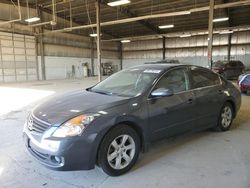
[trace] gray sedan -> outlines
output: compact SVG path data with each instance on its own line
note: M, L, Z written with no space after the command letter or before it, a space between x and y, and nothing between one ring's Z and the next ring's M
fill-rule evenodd
M55 170L85 170L92 169L97 165L101 167L103 171L112 176L117 176L125 173L131 169L136 162L140 152L146 152L149 148L151 142L160 139L191 131L198 131L212 128L221 131L225 131L229 129L240 107L241 101L241 93L234 85L210 70L201 67L176 64L148 64L130 68L119 72L90 88L69 93L51 99L35 108L28 117L24 127L23 135L25 144L29 152L45 166Z

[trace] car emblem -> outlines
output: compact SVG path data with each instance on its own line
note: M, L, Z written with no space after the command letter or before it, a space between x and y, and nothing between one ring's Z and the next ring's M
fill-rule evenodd
M31 130L33 129L33 119L31 115L28 120L27 125L28 129Z

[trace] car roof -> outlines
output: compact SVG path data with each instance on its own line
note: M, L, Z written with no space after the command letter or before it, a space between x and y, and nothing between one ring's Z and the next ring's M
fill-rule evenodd
M188 65L180 64L172 64L174 63L168 64L164 63L160 64L162 63L154 64L155 63L149 64L149 63L147 64L139 65L128 68L131 69L137 68L144 69L156 69L165 70L175 67L187 66Z
M146 62L143 64L180 64L179 60L169 59L165 60L163 60L152 62Z

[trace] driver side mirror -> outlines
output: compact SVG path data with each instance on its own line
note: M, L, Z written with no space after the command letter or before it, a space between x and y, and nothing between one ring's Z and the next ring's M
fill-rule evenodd
M172 89L163 88L159 88L155 90L151 93L151 96L156 97L161 97L172 96L174 93Z

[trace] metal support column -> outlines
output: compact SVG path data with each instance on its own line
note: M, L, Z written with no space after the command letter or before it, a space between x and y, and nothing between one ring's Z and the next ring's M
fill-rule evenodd
M14 34L14 26L12 22L11 26L12 30L12 43L13 51L12 49L14 61L14 72L15 76L14 74L15 78L15 81L17 81L17 64L16 59L15 48L15 44L14 39L15 41Z
M229 63L231 56L231 45L232 33L229 33L228 38L228 49L227 56L227 60Z
M96 0L96 14L97 30L97 42L96 40L97 46L97 54L98 70L98 81L100 82L102 79L102 71L101 54L101 34L100 17L100 0Z
M36 61L36 68L37 80L40 80L39 70L38 57L38 50L39 38L37 34L39 34L39 28L34 28L33 31L35 38L35 47Z
M120 70L124 69L123 68L123 45L120 41L119 52L120 50Z
M24 45L25 59L25 65L26 77L26 81L28 81L28 66L27 53L26 37L25 34L23 37L24 41Z
M41 62L42 76L42 80L46 80L46 72L45 63L44 50L43 35L40 33L43 33L43 29L41 27L40 31L39 40L40 50Z
M214 0L210 0L209 16L208 31L208 55L207 53L208 57L208 67L211 68L212 64L212 49L213 45L212 47L213 43L213 25L214 9Z
M163 41L162 39L163 43L163 60L167 59L166 58L166 38L167 37L163 36Z
M41 76L42 80L46 80L46 74L45 59L44 49L43 36L44 31L43 30L43 26L40 26L39 29L39 33L38 37L39 35L38 40L40 49L41 63L41 71L42 75ZM41 19L42 21L42 12L39 8L38 10L38 15Z
M91 39L91 47L90 45L91 51L91 76L94 76L94 38L91 37L90 41Z
M2 50L1 37L0 39L0 60L1 64L2 78L2 82L4 82L4 68L3 59Z

